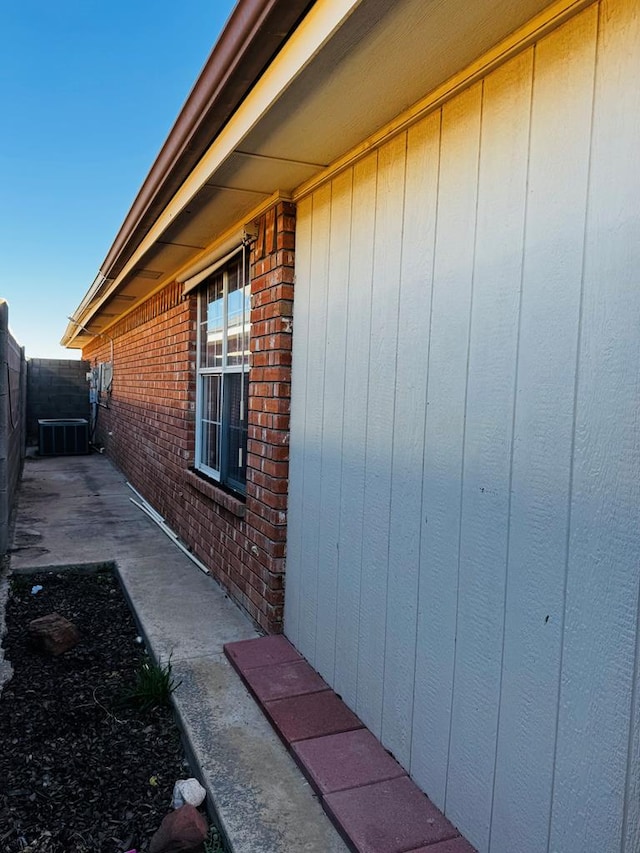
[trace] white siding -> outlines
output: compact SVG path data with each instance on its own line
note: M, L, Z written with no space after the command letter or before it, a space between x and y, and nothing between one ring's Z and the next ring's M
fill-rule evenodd
M514 444L511 471L512 481L501 710L498 741L492 838L513 845L522 837L536 837L531 851L546 851L548 840L548 819L552 790L562 644L567 531L572 452L574 396L587 185L594 60L594 38L597 10L594 6L546 39L535 49L535 73L531 117L516 396L514 402Z
M436 113L408 132L404 227L404 241L414 249L403 253L401 272L397 356L397 375L404 380L396 386L393 456L390 511L389 574L386 620L387 624L383 713L383 740L402 763L408 765L411 759L413 698L416 670L415 648L418 617L420 569L420 537L415 535L422 527L422 476L427 387L437 188L440 141L440 115Z
M500 703L504 633L504 601L506 592L515 380L517 368L518 338L531 99L532 51L526 52L485 80L482 113L473 285L465 415L464 461L460 529L458 624L446 809L454 822L467 832L474 826L477 843L487 848L493 789L487 781L493 779ZM473 713L469 713L467 697L474 696Z
M640 13L634 0L606 0L593 5L303 200L298 210L289 522L285 627L290 638L408 769L418 783L484 853L637 853L640 848L639 594L640 507Z
M340 507L342 478L341 473L344 393L325 394L322 439L322 471L320 497L319 536L319 557L317 577L318 615L319 630L316 636L316 661L318 669L322 669L332 680L335 667L335 645L337 613L338 571L338 544L341 518ZM352 175L346 173L335 179L335 199L331 208L331 220L327 318L325 347L330 356L326 360L324 382L329 387L344 389L347 330L347 301L348 295Z
M415 730L413 734L413 774L423 787L427 779L432 780L432 798L441 809L445 806L452 703L458 597L458 560L465 403L474 243L475 217L482 86L477 85L443 108L431 323L427 408L424 455L423 485L423 529L421 559L421 593L418 632L419 653L424 653L416 677Z
M370 340L371 290L374 239L377 156L375 152L355 166L353 172L350 268L347 307L347 335L343 405L344 413L341 465L340 534L337 543L338 567L337 618L335 626L335 688L353 708L356 704L360 599L364 529L363 524L366 430L366 415L368 395L368 364Z
M305 427L303 457L303 470L301 536L302 570L300 574L299 605L298 648L307 658L315 660L317 632L327 630L327 626L318 627L317 616L318 607L319 549L319 529L323 459L322 455L325 395L325 364L328 297L329 244L331 217L331 185L325 185L313 196L310 240L308 326L306 345L306 391L304 407Z
M380 738L381 730L385 659L386 613L390 519L390 503L398 324L398 306L402 239L406 138L400 135L379 150L371 299L371 338L368 369L368 403L366 416L365 467L362 565L360 593L358 663L356 711L373 733Z
M576 375L572 485L568 534L567 579L554 796L551 826L551 849L560 851L572 844L585 849L639 851L640 820L638 742L640 723L637 695L637 656L640 513L640 350L640 9L637 3L608 2L602 5L597 56L587 215L586 219L580 332ZM585 807L591 802L598 802L598 811Z

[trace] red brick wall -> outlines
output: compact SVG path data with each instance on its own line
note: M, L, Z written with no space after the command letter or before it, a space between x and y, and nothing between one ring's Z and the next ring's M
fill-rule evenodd
M281 630L283 614L289 443L295 221L295 205L283 202L268 212L259 222L258 237L252 248L251 261L252 321L248 438L246 528L251 554L248 568L259 575L265 586L265 593L270 603L272 623L269 630Z
M234 497L194 472L195 422L196 295L182 297L182 285L175 282L153 296L109 330L114 348L112 393L107 408L100 407L95 439L137 488L259 626L272 633L282 630L289 445L289 415L294 259L295 207L281 202L261 218L251 253L252 323L246 502ZM110 342L98 337L82 353L95 364L110 359Z

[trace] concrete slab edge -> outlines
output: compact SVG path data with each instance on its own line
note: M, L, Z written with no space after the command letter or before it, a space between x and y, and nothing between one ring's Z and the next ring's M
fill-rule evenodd
M216 792L211 784L199 758L190 727L181 708L179 701L176 697L172 697L172 703L177 724L180 731L184 750L191 769L192 774L204 788L206 792L205 804L209 818L216 826L221 834L226 847L229 853L234 853L234 847L231 835L223 815L218 810L216 806Z
M226 846L229 853L234 853L233 845L223 818L219 813L215 805L216 795L204 772L194 744L194 739L176 696L172 696L172 705L176 721L181 737L183 748L193 776L197 779L206 791L206 797L205 804L209 818L216 826L221 833ZM116 561L113 565L114 574L118 581L133 617L139 632L152 659L156 664L161 663L143 621L140 617L118 564Z
M98 561L94 562L71 563L30 566L12 567L10 573L12 575L27 576L35 574L71 572L88 574L109 571L113 572L116 565L114 561Z

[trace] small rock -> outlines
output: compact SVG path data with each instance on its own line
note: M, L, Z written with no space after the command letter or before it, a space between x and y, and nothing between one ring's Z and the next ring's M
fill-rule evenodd
M151 840L149 849L150 853L194 853L200 850L208 835L208 825L203 815L193 806L189 804L185 804L180 808L168 814L164 819Z
M177 809L186 803L190 804L196 807L200 805L204 800L206 796L206 791L194 777L187 779L176 781L173 791L172 804L173 808Z
M29 634L38 648L50 655L57 656L76 646L80 639L79 632L74 624L65 618L54 612L45 616L32 620L28 627Z
M51 849L52 835L49 831L43 831L38 839L34 840L32 843L22 847L22 853L45 853Z

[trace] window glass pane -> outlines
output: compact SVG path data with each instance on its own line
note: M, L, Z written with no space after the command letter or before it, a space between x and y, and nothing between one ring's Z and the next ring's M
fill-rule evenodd
M251 290L249 280L249 275L247 274L246 279L247 283L244 289L244 309L243 340L243 354L244 358L243 363L248 366L250 353L250 328L251 306Z
M219 425L215 423L203 420L201 424L202 436L202 444L203 454L200 463L217 472L220 466L219 460L220 430Z
M202 376L201 383L202 394L201 427L201 447L200 462L216 471L220 471L220 450L221 406L221 374Z
M198 454L195 464L238 492L245 493L247 430L248 369L250 334L250 289L248 254L242 251L223 268L209 276L202 285L199 298L199 324L197 404L199 421L197 425Z
M224 281L222 272L214 275L204 292L205 298L202 312L203 320L201 327L201 338L200 367L222 367L223 341L223 285Z
M229 268L228 275L227 310L227 366L241 365L243 361L244 321L244 292L240 274L241 266L238 261Z
M224 436L227 478L235 485L243 488L246 478L247 416L248 376L248 372L226 374L224 379L225 407L225 421Z

